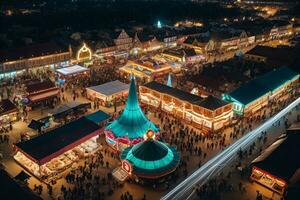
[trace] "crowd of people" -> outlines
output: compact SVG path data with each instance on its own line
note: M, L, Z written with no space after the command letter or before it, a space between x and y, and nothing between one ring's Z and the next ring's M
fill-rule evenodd
M237 123L228 127L220 132L212 134L204 134L199 130L194 128L186 122L160 110L155 110L154 116L159 122L161 134L161 139L168 143L177 147L181 154L181 161L179 167L171 176L172 181L165 181L163 184L165 190L172 188L178 181L182 180L190 174L195 169L201 167L204 162L214 154L220 151L245 134L250 131L263 121L276 113L290 102L293 98L288 98L284 100L274 102L263 109L257 114L243 119L239 119ZM117 154L103 145L104 149L86 158L81 165L71 171L64 177L65 183L61 185L60 195L56 196L60 200L75 199L104 199L108 196L112 195L118 189L124 187L124 184L115 181L110 171L119 165L119 159ZM66 91L71 95L70 101L75 101L80 97L86 97L85 88L92 85L98 85L118 78L118 74L115 67L111 66L106 68L92 68L90 78L80 77L66 81L65 87L61 87L61 100L57 103L68 101ZM245 191L244 186L240 184L236 187L229 183L228 179L230 176L214 179L203 186L196 186L196 192L199 197L206 199L219 199L222 192L229 192L238 188L241 192ZM22 84L27 80L37 78L42 80L49 77L49 73L44 73L37 74L32 74L26 75L16 78L15 84L8 83L8 85L1 88L1 98L12 97L16 91L20 89ZM262 151L262 145L268 141L267 133L263 132L256 143L252 145L246 150L241 151L238 155L241 161L249 155L253 155L254 150ZM132 194L127 191L120 194L120 200L130 200L134 199ZM9 141L9 135L0 135L0 143ZM34 191L41 195L43 189L42 185L34 187ZM52 186L48 185L48 195L53 196ZM94 102L94 109L100 108L100 102ZM22 108L25 120L28 114L26 110ZM287 127L290 123L284 119L284 123ZM156 188L161 186L153 184L152 187ZM142 199L147 199L145 194ZM121 101L124 105L125 99Z
M7 143L8 145L9 141L10 136L8 134L2 135L1 133L0 138L0 143Z
M111 170L113 166L117 166L117 156L115 152L106 147L101 151L99 151L95 154L91 155L84 160L84 163L75 169L71 170L65 177L66 184L61 185L61 194L63 195L58 196L58 199L68 200L69 199L102 199L113 194L115 189L123 186L123 184L118 182L114 179L112 175ZM124 194L122 199L128 199L133 199L129 192Z

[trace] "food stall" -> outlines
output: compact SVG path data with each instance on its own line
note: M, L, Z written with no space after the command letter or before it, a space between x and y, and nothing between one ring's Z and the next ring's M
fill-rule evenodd
M88 103L74 102L69 102L67 103L62 105L57 108L50 111L49 112L49 116L52 116L54 121L58 121L58 122L62 120L70 121L73 119L77 118L87 112L87 109L91 108L91 103L87 102Z
M167 63L153 59L148 57L144 57L139 60L135 61L131 60L127 62L124 66L119 69L121 75L124 75L125 77L129 77L132 72L138 79L144 80L148 82L159 77L162 77L170 73L172 70L171 66Z
M279 194L284 195L287 188L300 180L299 172L300 166L299 158L297 159L300 152L299 148L300 142L300 131L299 124L293 124L286 132L286 133L282 135L271 145L267 148L257 157L251 162L251 172L250 179L271 190Z
M30 82L27 84L26 85L26 93L25 95L28 100L28 106L33 107L38 104L43 103L48 105L52 105L52 101L59 96L59 90L51 80L47 80L43 81L36 81Z
M101 102L104 102L105 105L112 105L114 102L115 101L117 102L128 95L129 85L121 82L117 80L109 82L108 82L104 84L96 86L94 86L86 88L87 94L87 98L91 100L97 100Z
M196 95L156 82L152 81L140 87L140 95L142 103L152 106L156 108L160 107L164 111L171 114L176 117L185 120L190 123L195 127L202 129L204 133L208 133L213 131L218 130L230 124L231 120L233 116L233 111L232 104L222 100L213 96L209 96L205 98Z
M18 143L14 145L16 152L14 156L14 159L27 170L38 178L44 180L49 180L56 177L55 175L71 166L73 162L85 156L95 152L98 149L99 145L97 141L99 134L102 130L98 125L85 117L82 118L43 134L26 141Z
M0 103L0 124L1 126L5 126L5 125L9 124L9 123L17 120L17 114L18 110L16 106L8 99L3 99Z
M75 77L85 76L89 76L90 74L90 69L85 67L83 67L79 65L75 65L71 66L58 69L56 69L56 73L59 79L64 80L71 79Z

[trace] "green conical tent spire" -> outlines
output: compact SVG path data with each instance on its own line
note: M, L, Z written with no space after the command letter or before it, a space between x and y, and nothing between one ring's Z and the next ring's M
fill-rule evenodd
M167 86L172 87L172 83L171 74L169 73L167 82Z
M158 128L149 120L147 118L142 111L139 105L137 96L136 91L136 87L135 83L134 78L135 77L131 76L131 80L128 97L126 103L125 109L124 109L122 114L114 121L106 127L106 130L111 130L113 134L117 137L124 137L128 136L129 139L142 138L146 132L150 129L154 131L154 132L158 132Z

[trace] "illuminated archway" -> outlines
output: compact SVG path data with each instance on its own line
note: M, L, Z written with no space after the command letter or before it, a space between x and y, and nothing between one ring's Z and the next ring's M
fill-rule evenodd
M86 43L83 43L83 46L78 50L77 55L77 61L82 61L91 60L92 58L92 52L90 48L88 47L87 47Z

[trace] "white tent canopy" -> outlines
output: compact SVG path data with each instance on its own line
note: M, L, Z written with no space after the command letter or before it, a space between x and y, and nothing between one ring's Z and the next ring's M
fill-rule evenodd
M91 69L84 67L83 67L79 65L74 65L72 66L58 69L55 71L65 76L72 75L79 73L87 72Z
M125 84L117 80L115 81L107 82L107 83L100 85L86 88L87 90L87 95L90 97L98 98L103 100L106 101L113 100L111 99L118 95L123 95L123 94L128 92L129 88L129 84Z

